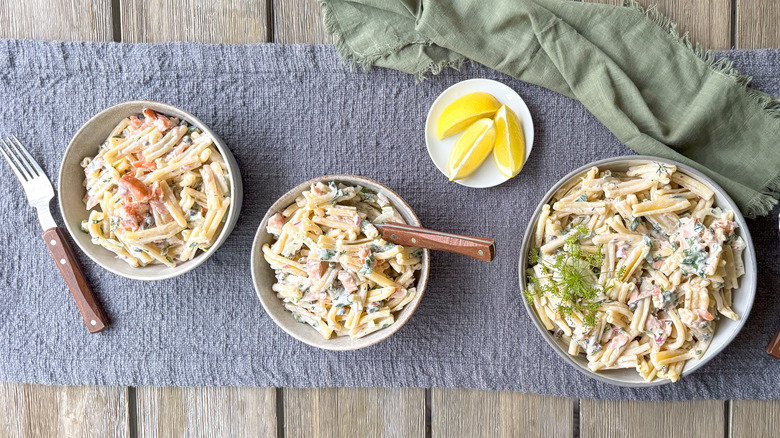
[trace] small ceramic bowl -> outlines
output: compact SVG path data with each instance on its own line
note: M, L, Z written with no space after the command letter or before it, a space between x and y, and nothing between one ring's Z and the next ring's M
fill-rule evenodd
M118 275L137 280L162 280L178 276L190 271L206 261L220 246L226 240L236 223L241 207L243 193L240 173L237 162L230 151L216 134L192 114L168 104L151 101L129 101L105 109L86 122L73 137L65 152L59 172L58 199L62 216L72 238L85 254L102 267ZM226 219L214 244L208 251L199 253L191 260L180 264L173 269L164 265L150 265L143 267L132 267L113 253L91 242L90 236L80 230L81 221L88 219L89 213L82 199L85 195L84 178L84 170L79 163L86 157L94 157L98 152L100 146L118 123L124 118L141 113L146 107L164 115L185 120L213 138L216 147L224 158L228 167L232 202Z
M699 171L688 166L669 160L647 156L623 156L593 162L573 171L563 178L548 191L531 217L524 238L519 260L519 280L521 291L524 295L526 288L526 270L528 266L528 253L530 249L537 246L534 237L536 224L543 206L549 203L556 191L573 179L583 176L592 167L598 167L602 171L625 172L629 167L654 162L658 162L677 166L677 170L702 182L715 192L715 205L734 212L734 220L739 224L738 233L746 243L746 249L743 253L745 273L739 280L739 287L733 291L732 309L738 314L740 319L736 321L720 317L711 345L700 360L690 359L684 366L681 379L694 372L703 366L724 349L737 335L748 318L755 296L757 284L757 265L754 246L746 223L737 206L721 187ZM561 358L578 370L590 377L606 383L629 387L648 387L671 383L668 379L647 382L632 368L593 372L588 369L585 355L572 356L567 353L568 345L545 329L533 308L523 299L526 311L543 337Z
M266 244L273 244L274 236L266 231L269 220L272 216L294 203L295 199L317 182L327 183L332 181L352 185L359 185L386 196L406 222L411 225L420 226L422 225L410 206L396 193L387 187L375 181L362 177L347 175L332 175L313 179L302 183L286 193L271 206L262 221L255 235L251 257L252 277L256 292L265 310L275 323L291 336L307 344L323 349L340 351L361 349L375 344L388 338L400 329L408 320L417 307L423 295L429 274L430 257L428 249L424 250L421 270L416 273L417 296L395 315L395 322L389 326L361 338L352 339L348 336L334 336L330 339L326 339L308 324L296 322L291 312L285 309L282 301L271 288L276 281L275 273L263 256L262 247Z

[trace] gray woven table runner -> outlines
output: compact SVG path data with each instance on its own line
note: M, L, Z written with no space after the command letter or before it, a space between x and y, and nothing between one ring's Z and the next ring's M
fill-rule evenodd
M173 280L151 283L128 280L105 271L81 255L82 263L113 324L100 335L88 334L69 293L43 243L37 219L8 167L0 164L0 380L52 384L322 386L415 386L518 390L581 397L645 399L742 398L780 398L780 361L771 360L763 350L780 322L780 251L776 216L749 222L759 260L759 288L753 312L737 340L704 368L676 384L641 390L612 387L584 376L559 359L537 332L522 306L516 265L522 235L530 215L546 190L568 171L596 159L631 153L577 102L478 66L449 71L418 84L410 76L382 69L349 72L329 46L155 44L145 45L0 41L0 131L20 137L55 182L62 153L78 127L101 109L132 98L166 101L196 114L225 140L240 164L245 190L243 209L236 228L223 247L199 269ZM334 173L365 175L391 186L413 206L424 225L434 229L496 237L498 258L490 264L454 255L434 252L429 286L415 315L396 335L378 345L356 352L326 352L289 338L263 311L252 286L249 257L253 235L268 206L289 188L308 178ZM507 83L525 99L535 119L536 137L530 160L518 177L498 187L480 190L449 183L427 157L422 129L429 106L441 91L460 80L484 76ZM753 75L758 89L780 94L780 50L726 52L743 72Z

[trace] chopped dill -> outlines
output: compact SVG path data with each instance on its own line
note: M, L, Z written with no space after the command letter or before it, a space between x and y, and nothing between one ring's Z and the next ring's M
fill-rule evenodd
M636 231L638 227L641 223L641 218L637 217L633 217L631 223L630 222L630 227L631 231Z

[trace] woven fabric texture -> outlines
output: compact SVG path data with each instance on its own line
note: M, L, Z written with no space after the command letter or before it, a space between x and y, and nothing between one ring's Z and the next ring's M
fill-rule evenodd
M79 253L87 276L113 323L101 334L89 334L40 237L41 229L10 169L0 164L0 342L0 380L73 385L237 385L299 387L348 386L460 387L513 390L581 397L663 400L710 398L780 398L780 364L763 351L780 321L780 245L777 234L777 214L749 222L760 266L756 304L739 338L705 367L675 384L643 390L614 387L592 380L564 363L539 335L522 305L516 265L522 236L530 215L547 189L569 171L593 160L631 153L578 102L477 65L446 72L418 84L410 75L383 69L349 71L330 46L73 43L53 43L0 40L0 131L15 135L30 148L56 186L60 160L72 134L96 112L122 101L138 99L162 100L194 113L224 139L240 165L245 191L240 219L229 239L201 268L175 279L150 283L129 280L107 272ZM252 286L249 261L253 235L268 207L288 189L309 178L337 172L367 176L393 187L414 209L427 228L496 238L498 257L492 264L446 253L433 253L429 285L418 309L408 323L390 339L358 352L319 351L287 336L264 312ZM535 120L535 144L529 161L519 176L496 188L472 189L448 182L427 157L422 130L428 109L440 92L458 81L477 77L491 78L508 84L526 100ZM724 52L763 92L780 93L780 50Z

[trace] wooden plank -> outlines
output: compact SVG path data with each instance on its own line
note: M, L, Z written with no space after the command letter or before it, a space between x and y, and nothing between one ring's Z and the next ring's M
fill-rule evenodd
M780 424L780 400L733 400L731 402L730 425L730 434L731 438L744 438L775 437L778 433L778 424Z
M274 42L287 44L294 43L328 44L334 41L333 37L326 32L322 21L321 8L316 0L275 0L273 9L274 15Z
M109 437L129 437L127 388L119 387L49 386L40 385L7 383L0 383L0 436L43 437L49 436L86 437L92 436Z
M124 437L129 436L128 391L126 387L111 387L51 386L15 383L0 383L0 436L61 436L76 437L83 436ZM0 2L0 38L16 38L27 39L109 41L113 40L112 6L109 0L73 0L67 1L27 0Z
M206 0L128 0L121 2L121 34L123 42L148 42L191 41L209 43L252 43L269 41L268 10L268 0L224 0L220 1Z
M621 438L629 436L654 437L696 438L706 436L724 436L725 424L724 402L715 400L671 402L647 402L583 399L580 403L580 437L585 438Z
M417 388L321 388L317 389L283 389L284 428L286 437L338 437L342 438L355 437L380 436L412 438L425 436L425 390Z
M317 389L283 389L284 428L286 437L334 436L345 437L377 436L381 435L411 437L425 435L425 395L423 389L366 388L321 388ZM332 37L325 32L319 5L315 0L274 0L273 8L274 36L273 40L278 43L333 43Z
M775 48L780 47L780 12L780 3L776 0L734 0L736 4L737 17L736 34L736 45L740 48Z
M568 437L573 436L574 424L574 409L577 399L504 391L488 391L464 389L439 389L433 388L431 399L431 427L432 437L471 436L509 437L528 436L545 436Z
M732 25L732 0L638 0L640 4L646 7L657 3L658 10L668 17L677 24L677 30L681 33L688 32L693 42L697 42L707 49L727 49L731 47ZM624 0L583 0L617 5L622 4Z
M138 436L179 436L275 436L277 428L275 390L271 388L201 387L167 387L163 388L151 387L137 387L136 392L137 418Z
M74 40L107 41L113 40L112 14L111 1L103 0L77 0L63 1L41 0L0 1L0 38L40 39L45 40Z

